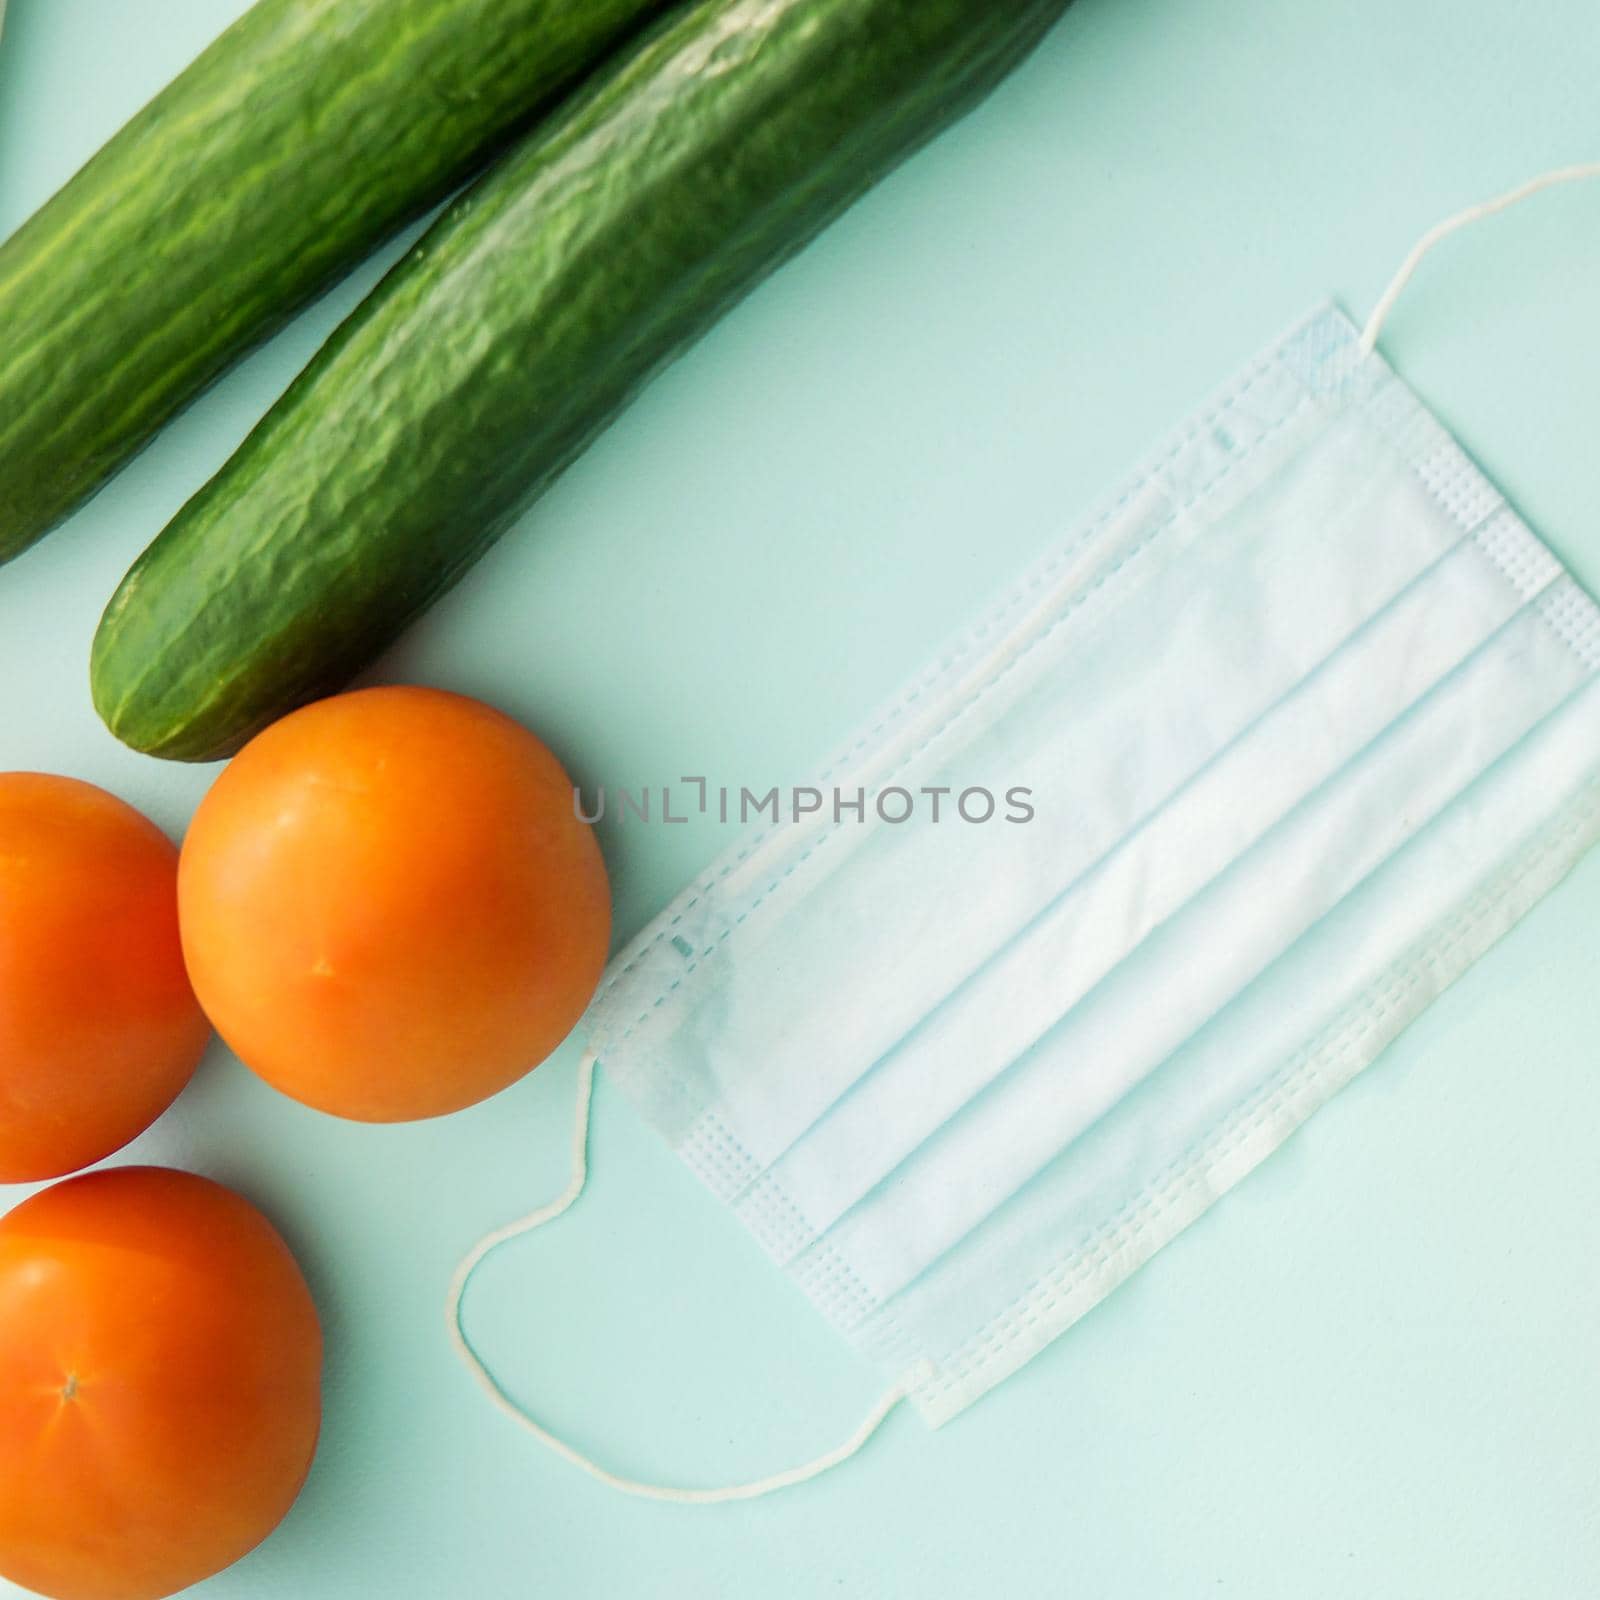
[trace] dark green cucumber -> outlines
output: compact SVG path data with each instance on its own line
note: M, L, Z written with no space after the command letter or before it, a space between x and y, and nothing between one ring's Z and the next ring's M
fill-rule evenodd
M1039 41L1068 0L701 0L644 37L458 200L335 335L223 469L147 549L111 600L94 644L92 678L96 705L113 732L139 750L192 761L223 757L279 714L344 684L454 581L663 364L892 166L978 100Z
M388 235L450 192L666 0L261 0L122 130L0 249L0 562L20 552L94 491L207 383Z

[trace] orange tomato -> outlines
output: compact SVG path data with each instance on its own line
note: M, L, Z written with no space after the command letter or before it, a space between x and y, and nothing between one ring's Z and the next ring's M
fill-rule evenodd
M188 1083L211 1032L186 978L179 939L176 886L178 851L154 825L118 799L87 783L39 773L0 773L0 1183L59 1176L109 1155L148 1126Z
M320 1423L321 1335L310 1294L288 1247L260 1213L235 1193L203 1178L164 1169L131 1167L85 1174L33 1195L0 1220L0 1574L58 1600L155 1600L236 1562L278 1525L310 1469Z
M556 1046L582 1014L603 970L609 935L609 886L593 832L575 816L570 780L547 748L508 717L472 699L420 687L384 687L349 693L306 706L259 734L229 765L201 804L183 847L179 882L182 940L197 995L224 1039L264 1079L305 1104L362 1121L395 1121L442 1114L478 1101L521 1077Z

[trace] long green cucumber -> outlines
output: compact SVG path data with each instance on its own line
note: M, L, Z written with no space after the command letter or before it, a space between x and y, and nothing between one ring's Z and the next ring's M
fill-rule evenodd
M647 17L664 9L665 0L261 0L128 124L0 248L0 562L19 553L92 493L208 382L393 231L448 194Z
M229 462L144 552L110 603L95 641L91 674L97 708L115 734L141 751L192 761L223 757L279 714L345 683L453 582L665 362L903 157L977 101L1039 41L1068 0L700 0L644 36L452 206L321 351Z

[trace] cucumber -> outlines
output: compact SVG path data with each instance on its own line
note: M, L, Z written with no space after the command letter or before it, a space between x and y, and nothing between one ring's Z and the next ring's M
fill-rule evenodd
M664 10L664 0L261 0L128 124L0 248L0 561L17 555L93 492L209 381L392 232L449 193L650 14Z
M648 33L453 205L332 338L230 460L144 552L111 601L93 644L94 702L113 733L139 750L182 760L218 759L293 706L341 687L454 581L663 364L902 158L972 105L1030 51L1068 0L702 0Z

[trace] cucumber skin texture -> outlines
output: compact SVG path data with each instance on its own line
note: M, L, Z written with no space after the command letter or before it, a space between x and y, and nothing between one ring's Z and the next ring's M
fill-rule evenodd
M705 0L656 29L457 201L337 332L216 477L196 495L139 559L108 606L93 645L94 702L113 733L136 749L180 760L220 759L292 707L340 688L448 588L653 374L889 169L975 103L1030 51L1066 7L1067 0Z
M208 383L396 229L424 212L523 131L542 108L664 4L666 0L260 0L120 131L0 249L0 562L15 556L81 503Z

